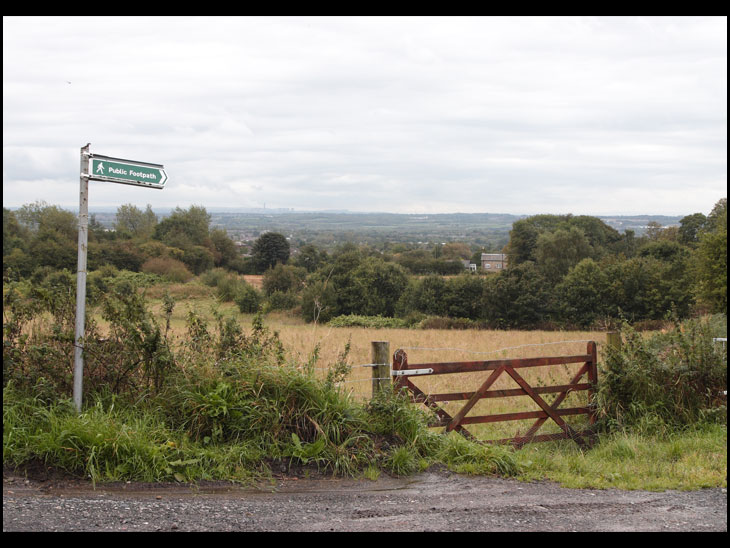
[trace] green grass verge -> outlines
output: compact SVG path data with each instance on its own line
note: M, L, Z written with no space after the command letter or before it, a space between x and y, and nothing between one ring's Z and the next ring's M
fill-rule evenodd
M616 433L603 435L592 450L583 451L574 444L567 442L528 445L515 454L521 470L520 480L539 480L546 479L558 482L565 487L602 489L611 488L631 490L638 489L656 491L671 489L680 490L693 490L710 487L727 487L727 430L726 425L706 424L673 433L655 434Z
M384 400L373 406L344 407L339 410L359 425L338 428L322 419L321 432L308 441L293 432L266 441L264 436L213 441L205 437L196 438L187 431L171 426L164 413L99 399L78 415L68 399L53 403L18 393L10 385L3 392L3 464L17 466L40 464L97 482L116 481L140 481L145 482L222 480L245 483L270 479L272 462L308 467L326 473L375 479L382 472L394 475L412 475L432 465L442 465L457 473L508 476L526 481L549 480L571 488L668 490L689 490L711 487L726 487L727 434L725 425L705 425L674 433L643 435L628 433L604 434L592 449L585 451L569 441L528 445L517 452L507 447L476 444L454 433L447 436L429 431L413 406L404 405L396 399Z

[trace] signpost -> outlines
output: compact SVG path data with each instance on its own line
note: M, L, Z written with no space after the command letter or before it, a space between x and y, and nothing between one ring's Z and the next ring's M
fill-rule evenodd
M83 368L83 339L85 328L86 275L88 238L88 181L92 180L162 189L167 181L167 176L163 165L90 154L89 150L90 144L81 148L79 226L78 249L77 287L74 358L74 373L73 396L77 411L81 412L82 402Z
M103 181L162 189L167 181L167 175L162 165L134 161L91 154L90 156L89 179Z

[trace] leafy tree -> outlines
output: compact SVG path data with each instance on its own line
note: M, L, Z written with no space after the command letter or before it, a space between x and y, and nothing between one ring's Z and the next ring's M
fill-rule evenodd
M661 240L652 241L640 248L639 255L641 257L652 257L662 261L672 261L687 255L687 249L678 242L677 241Z
M408 279L404 269L398 265L372 257L368 257L353 271L352 275L355 286L360 293L358 306L353 308L349 311L342 311L343 314L374 315L382 315L391 318L395 312L396 305L407 285Z
M263 276L262 282L264 293L269 296L276 292L287 293L292 292L296 293L302 289L304 281L306 277L306 270L303 268L277 263L275 267L266 271Z
M142 265L145 261L145 257L138 247L128 240L116 240L114 241L90 242L88 249L88 270L97 270L105 265L110 265L120 270L127 270L135 272L140 271Z
M267 232L259 237L254 243L252 250L252 255L253 261L259 272L263 272L279 263L286 264L290 255L290 246L284 235L274 232Z
M462 274L447 281L446 313L449 317L460 318L466 318L474 320L478 319L483 316L483 296L485 284L482 277L466 274Z
M209 248L199 245L192 245L185 249L182 257L182 261L194 274L198 275L214 267L215 265L215 259L213 253Z
M546 232L539 235L535 247L534 253L537 264L549 280L556 283L575 265L583 259L593 256L594 251L581 229L575 227L571 227L567 229L559 229L552 232Z
M560 230L571 232L572 227L582 232L592 250L592 258L599 258L604 254L622 245L622 236L615 230L596 217L587 216L557 215L537 215L514 222L510 235L510 240L506 250L509 255L510 265L516 265L524 262L537 260L536 252L539 238L541 234L550 233Z
M38 201L33 204L26 204L19 209L16 213L17 218L22 224L33 232L33 237L38 237L42 238L46 235L52 235L58 239L71 241L77 244L78 228L78 220L76 215L57 206L52 206L42 201Z
M609 286L607 277L599 265L592 258L585 258L571 269L556 289L557 299L559 303L560 314L563 322L585 328L592 326L596 321L607 316L609 312L608 301L609 296L608 292Z
M311 273L316 271L323 263L327 261L327 255L326 251L320 249L314 245L310 244L306 244L299 249L299 253L293 258L292 265L305 268L307 272Z
M239 309L243 313L255 313L259 311L261 304L261 297L258 291L254 287L247 283L243 283L239 291L234 300Z
M13 279L17 279L20 276L28 276L32 270L32 258L27 255L25 251L29 237L29 231L19 223L17 218L13 211L3 207L3 272L5 276L9 271L13 270Z
M210 216L203 206L193 206L186 210L176 207L172 214L161 221L155 226L154 238L163 242L169 246L185 249L195 245L208 247L210 245L209 230Z
M428 274L433 272L432 267L434 258L431 253L424 249L418 249L414 250L408 250L395 255L394 260L413 274Z
M214 249L215 265L217 266L226 267L236 261L240 256L235 244L224 229L216 228L210 231L210 239Z
M639 243L634 231L627 228L620 237L611 247L611 251L616 255L622 255L627 258L635 256L639 247Z
M609 284L609 291L607 301L611 306L609 312L612 317L623 317L630 321L649 319L664 319L673 309L681 316L686 316L693 301L691 284L689 278L689 273L683 260L667 262L648 256L646 257L636 257L609 265L606 270Z
M514 222L510 234L510 240L507 246L507 251L511 265L515 266L527 261L535 261L534 251L537 244L537 240L541 232L556 230L561 219L559 216L551 215L537 215Z
M316 322L325 323L337 315L337 298L335 290L328 279L315 279L308 283L302 293L301 315L307 322Z
M485 318L492 324L500 328L531 328L538 327L552 320L552 305L553 299L552 286L546 279L534 262L530 261L513 266L497 275L488 277L484 293L483 309Z
M131 204L125 204L118 207L116 214L114 226L116 232L123 236L130 237L149 238L154 232L157 222L157 217L149 204L144 212L137 207Z
M404 316L412 312L420 312L428 315L443 316L447 315L447 310L446 303L448 292L447 284L443 277L438 275L429 275L419 280L413 281L404 291L398 306L399 314Z
M700 234L699 243L696 254L697 265L696 266L697 290L699 298L708 305L713 312L727 313L727 210L726 197L717 202L709 216L706 229Z
M333 260L318 271L318 275L314 278L327 283L330 288L334 291L336 302L334 315L352 314L359 309L362 296L360 288L354 279L353 273L357 269L364 258L355 245L344 247L333 255Z
M32 259L32 268L47 266L58 269L75 270L77 261L78 223L77 216L56 206L51 206L44 202L39 201L32 204L23 205L15 214L20 224L27 232L28 238L26 252Z
M699 237L701 232L705 227L707 223L707 217L701 213L696 213L684 217L680 220L679 235L679 241L683 244L688 246L695 247L699 242Z
M592 216L569 216L567 222L568 226L577 228L581 230L587 239L594 252L594 258L598 259L621 242L622 236L617 230L609 226L600 219Z
M707 231L712 231L724 228L726 231L727 227L727 199L722 197L715 205L707 218Z
M468 259L471 255L471 249L467 244L460 242L450 242L442 245L441 256L446 260L458 261L462 259Z

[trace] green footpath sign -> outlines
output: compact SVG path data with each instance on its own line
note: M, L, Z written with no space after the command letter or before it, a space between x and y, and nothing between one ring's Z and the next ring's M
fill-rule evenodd
M89 165L89 179L162 189L167 181L167 175L162 165L146 163L91 154Z

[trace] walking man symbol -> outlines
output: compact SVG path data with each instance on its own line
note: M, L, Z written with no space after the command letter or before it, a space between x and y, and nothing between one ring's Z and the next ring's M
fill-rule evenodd
M103 163L100 162L96 170L97 173L101 173L103 176L104 172L104 168Z

